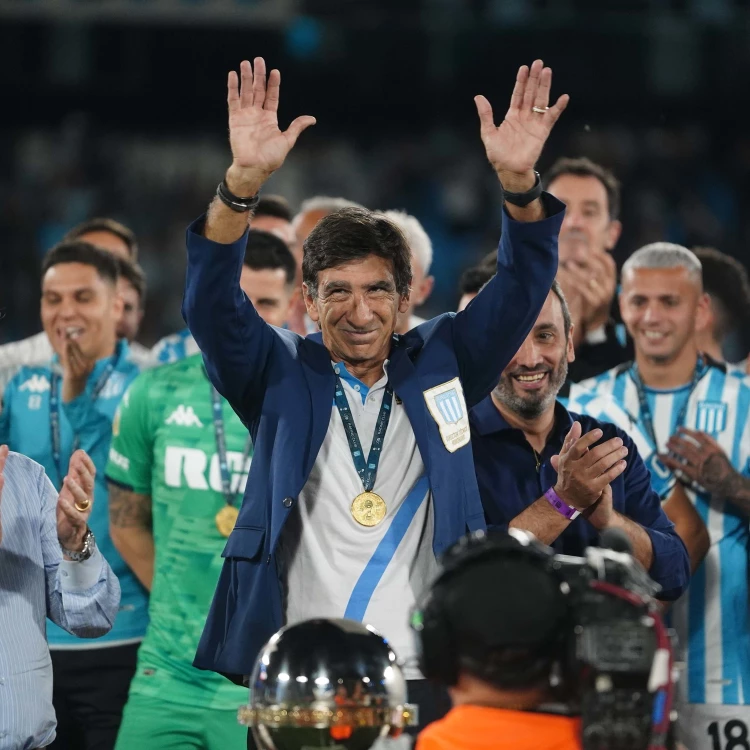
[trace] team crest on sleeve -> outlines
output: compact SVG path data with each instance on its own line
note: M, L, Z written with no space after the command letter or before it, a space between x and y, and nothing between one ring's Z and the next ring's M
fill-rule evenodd
M709 434L717 434L723 432L726 427L727 407L726 403L714 401L700 401L697 406L696 425L696 430Z
M430 413L438 425L442 441L448 451L453 452L466 445L470 442L470 429L467 409L461 383L458 377L423 392Z

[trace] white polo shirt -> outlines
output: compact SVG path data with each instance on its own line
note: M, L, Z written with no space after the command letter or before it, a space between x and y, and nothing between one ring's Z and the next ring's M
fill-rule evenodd
M415 640L409 626L410 613L419 595L439 571L432 547L434 523L431 495L425 469L407 413L395 395L390 418L385 435L373 491L383 498L387 507L386 517L375 527L361 526L351 515L352 500L365 489L355 467L340 414L334 401L327 433L308 480L282 532L278 557L285 586L286 624L291 624L315 617L342 617L361 621L378 629L388 640L404 666L406 679L422 678L416 664ZM387 381L387 361L382 378L370 388L348 373L343 363L332 365L341 379L364 453L368 457Z

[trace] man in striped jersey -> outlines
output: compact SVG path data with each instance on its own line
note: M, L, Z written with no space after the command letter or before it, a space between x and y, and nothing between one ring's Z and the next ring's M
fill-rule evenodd
M639 429L649 446L642 449L655 488L662 496L677 479L683 481L688 495L708 529L712 544L703 564L697 569L688 592L675 604L673 615L687 665L681 681L682 706L680 725L684 743L693 750L749 747L750 699L750 619L748 615L748 570L750 493L750 379L728 375L725 366L698 352L696 331L704 324L709 302L703 290L701 263L688 249L667 243L654 243L636 252L624 265L619 307L635 346L636 360L572 387L569 408L617 422L625 430Z

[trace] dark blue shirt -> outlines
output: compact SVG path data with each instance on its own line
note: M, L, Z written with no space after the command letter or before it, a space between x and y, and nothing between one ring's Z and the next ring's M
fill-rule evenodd
M536 458L522 431L509 425L488 396L471 410L470 417L473 448L478 484L488 526L505 527L556 482L557 476L549 459L560 451L565 437L575 420L580 421L583 435L598 427L604 432L601 442L619 436L628 449L627 468L612 484L614 510L643 526L650 538L653 548L653 563L648 574L663 587L659 598L674 601L686 588L689 581L689 558L685 546L662 509L659 497L651 488L649 473L634 444L627 434L615 426L588 416L569 413L559 401L555 407L555 426L541 455L538 469ZM586 547L598 545L599 533L582 515L568 526L551 546L563 554L582 555Z

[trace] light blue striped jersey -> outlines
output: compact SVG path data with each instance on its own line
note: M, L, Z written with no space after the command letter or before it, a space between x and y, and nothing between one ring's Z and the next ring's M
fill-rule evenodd
M750 705L750 618L748 614L748 554L750 547L749 519L724 499L688 489L688 494L705 523L711 537L711 547L703 563L694 575L688 591L673 607L673 619L687 663L687 671L680 683L687 702L735 705ZM734 467L746 476L750 476L750 378L740 376L717 363L709 363L692 392L689 385L671 390L645 389L659 452L665 452L668 438L678 429L677 419L687 401L684 427L707 433L719 443ZM671 472L658 460L655 449L641 415L640 402L630 365L626 364L571 387L568 409L612 422L633 435L643 458L651 473L655 490L664 498L676 480Z
M94 504L89 523L99 547L121 584L121 604L114 626L108 634L92 642L83 642L49 621L47 631L50 648L92 648L138 641L144 637L148 621L148 595L114 547L109 534L108 492L105 475L111 439L114 413L128 386L140 372L138 366L132 361L127 343L123 340L118 343L114 358L114 368L95 402L91 400L91 393L111 359L98 360L89 378L85 392L71 402L60 405L61 466L56 466L53 456L50 416L50 387L53 367L58 368L58 363L36 367L22 367L6 388L0 420L0 444L7 443L11 450L22 453L41 464L54 485L59 491L77 436L79 447L87 451L96 467Z

